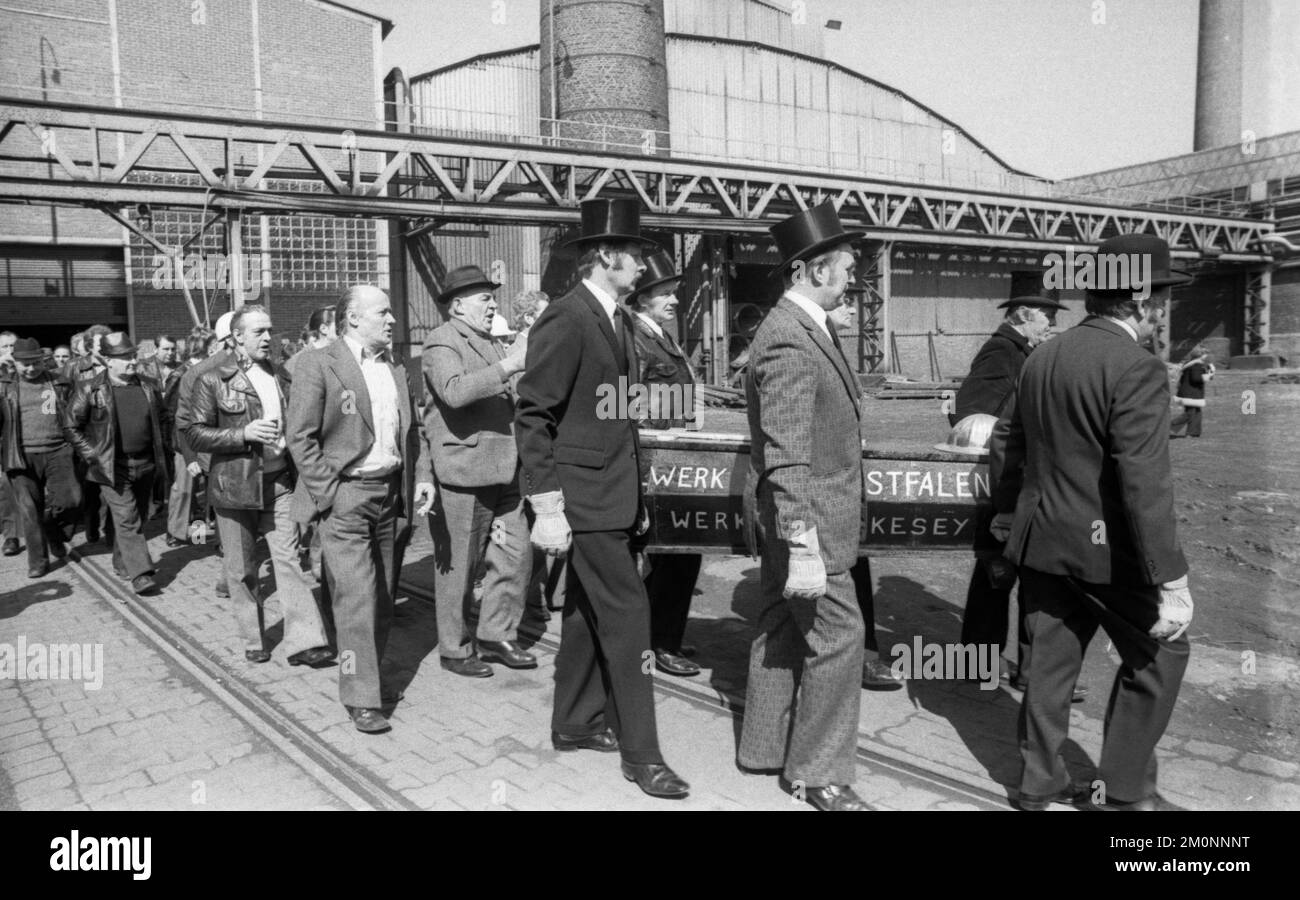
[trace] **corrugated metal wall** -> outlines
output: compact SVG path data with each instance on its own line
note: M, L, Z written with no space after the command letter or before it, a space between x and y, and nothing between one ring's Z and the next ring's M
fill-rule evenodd
M823 28L809 23L807 9L796 24L791 10L765 0L665 0L665 30L669 33L677 32L708 37L725 37L737 40L753 41L789 49L815 56L824 55Z
M539 121L539 80L537 50L533 49L495 57L437 73L418 76L411 81L412 107L416 130L426 129L449 134L482 138L495 134L507 137L537 134Z

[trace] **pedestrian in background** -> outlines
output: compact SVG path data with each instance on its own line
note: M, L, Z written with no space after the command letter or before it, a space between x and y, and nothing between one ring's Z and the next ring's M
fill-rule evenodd
M1215 375L1215 370L1209 350L1204 345L1197 345L1180 368L1178 385L1176 391L1176 401L1182 408L1182 412L1170 422L1170 438L1184 437L1180 430L1186 428L1186 437L1199 438L1202 433L1202 415L1206 405L1205 388Z

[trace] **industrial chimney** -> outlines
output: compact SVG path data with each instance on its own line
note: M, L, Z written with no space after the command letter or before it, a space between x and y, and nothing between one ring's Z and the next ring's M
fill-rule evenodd
M1200 0L1200 10L1194 143L1194 152L1238 143L1242 140L1243 0Z
M539 59L542 134L585 149L661 153L668 149L668 91L665 53L664 0L541 0Z

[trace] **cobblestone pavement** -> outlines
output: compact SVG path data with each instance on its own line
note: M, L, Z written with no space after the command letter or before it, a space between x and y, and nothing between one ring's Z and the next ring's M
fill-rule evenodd
M112 578L107 550L93 547L83 561L92 579L66 564L38 582L26 581L24 557L0 560L0 642L102 644L102 688L92 691L80 681L9 679L0 682L0 808L44 809L179 808L339 808L366 806L329 769L295 751L293 742L242 710L225 688L244 685L275 715L334 754L344 768L374 781L406 807L432 809L729 809L808 810L781 792L774 777L743 775L733 764L739 720L727 704L742 697L748 633L744 604L758 573L749 560L707 560L689 638L707 672L691 681L656 677L659 727L667 760L694 786L690 799L675 803L651 800L621 778L617 756L583 752L560 755L549 746L549 716L558 614L536 647L540 668L522 673L497 667L493 679L461 679L438 668L432 606L407 597L398 606L390 653L392 680L406 690L385 736L356 733L336 697L336 669L290 668L278 649L271 664L245 664L229 601L213 596L218 564L209 547L165 548L159 535L150 544L160 563L161 594L119 603L95 587L96 578ZM857 791L877 809L1003 809L1018 766L1014 738L1018 695L947 682L912 681L903 692L864 692ZM1189 808L1300 808L1296 764L1172 730L1160 747L1162 792L1175 804ZM1100 698L1074 712L1072 758L1083 771L1098 754L1101 739ZM133 608L149 610L219 674L215 678L142 630ZM421 531L409 552L405 578L417 585L430 583L427 532ZM278 607L270 602L267 622L279 623Z

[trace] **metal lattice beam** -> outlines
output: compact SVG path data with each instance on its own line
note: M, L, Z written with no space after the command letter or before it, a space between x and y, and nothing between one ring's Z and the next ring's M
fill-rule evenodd
M1061 201L781 169L583 152L570 149L373 131L339 131L312 126L0 99L0 201L91 205L147 204L284 214L299 212L348 216L417 218L427 216L464 221L568 225L576 222L579 202L594 196L631 196L642 201L646 228L701 232L764 232L774 220L830 199L845 222L875 240L938 245L1037 250L1084 249L1113 234L1129 231L1153 233L1170 241L1176 255L1191 256L1210 250L1223 262L1264 262L1270 258L1252 245L1274 225L1257 220Z

